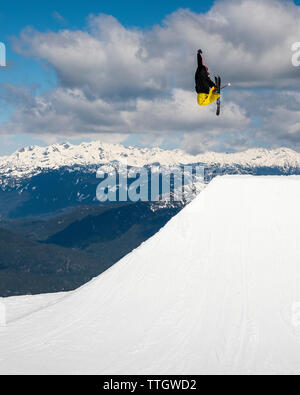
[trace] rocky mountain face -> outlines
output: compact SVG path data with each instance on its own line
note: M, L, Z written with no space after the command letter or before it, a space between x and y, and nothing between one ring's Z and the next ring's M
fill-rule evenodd
M134 169L145 168L149 170L154 168L163 174L170 172L174 166L195 165L202 165L205 169L205 182L196 179L196 186L189 188L184 202L177 198L175 206L184 206L186 202L190 202L203 188L205 184L218 175L231 174L274 175L300 174L300 154L292 150L283 148L275 150L254 149L239 153L230 154L210 153L194 156L187 154L180 150L143 149L110 144L103 144L99 142L81 144L77 146L69 144L56 144L46 147L27 147L9 156L0 158L0 215L4 217L17 218L40 215L50 214L73 207L85 205L99 205L96 195L96 190L99 183L96 174L99 167L107 165L120 169L124 169L125 165ZM161 203L153 205L154 209L166 206L163 197Z

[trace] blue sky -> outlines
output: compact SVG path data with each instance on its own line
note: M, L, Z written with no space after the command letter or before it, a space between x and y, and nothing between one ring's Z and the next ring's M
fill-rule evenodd
M39 0L18 0L20 1L2 2L0 9L0 41L5 43L7 47L7 54L10 64L10 69L0 75L0 82L6 81L11 79L20 83L28 82L33 84L37 82L41 84L46 88L52 86L55 77L42 69L39 63L31 59L28 60L23 57L16 54L11 47L11 36L17 36L24 27L31 26L42 32L50 30L55 31L65 28L74 30L79 29L84 29L86 24L86 19L89 14L97 14L102 13L112 15L118 19L124 26L129 27L134 26L142 28L150 28L155 24L159 24L166 16L179 8L189 8L196 12L205 12L210 9L214 1L178 0L156 0L152 1L136 0L104 0L100 1L90 0L73 0L71 6L69 1L59 0L54 0L50 2L43 2ZM58 14L64 19L60 20Z
M179 8L189 8L196 12L206 12L211 6L213 1L179 0L146 1L142 0L84 0L74 0L71 5L69 0L54 0L50 2L43 2L39 0L15 1L9 2L2 2L0 9L0 41L5 43L7 52L8 66L5 70L0 68L0 84L9 82L21 85L36 85L36 93L41 93L54 88L57 82L55 73L39 61L19 55L13 49L11 43L12 36L17 36L27 26L31 26L42 32L49 31L58 31L62 29L85 29L86 19L89 14L95 14L103 13L115 16L126 27L134 26L144 29L150 28L155 24L159 24L166 16ZM0 155L10 153L21 146L29 144L43 144L43 141L24 135L14 137L7 145L3 140ZM9 119L13 111L13 106L4 105L0 110L0 123ZM134 138L131 143L135 143Z
M15 101L7 100L1 89L1 85L9 83L13 86L25 88L29 87L32 97L46 97L47 92L55 92L56 88L60 88L65 91L70 88L69 83L66 79L66 66L70 69L73 65L62 66L37 52L41 49L34 48L25 56L15 50L13 37L19 38L23 29L29 26L34 29L34 34L46 40L48 32L53 32L61 37L61 30L87 32L87 19L89 15L107 14L116 18L128 32L133 31L134 26L144 32L144 36L152 39L153 26L157 24L161 25L165 17L170 15L180 8L189 8L193 13L188 16L182 16L183 23L188 31L188 23L194 24L193 19L202 15L208 18L207 13L214 5L214 1L174 0L147 1L137 0L105 0L101 1L81 0L76 0L71 3L63 0L48 2L43 2L36 0L2 2L0 9L0 42L5 42L7 49L8 68L0 68L0 127L10 121L16 109L21 113ZM203 149L222 149L227 150L231 143L233 150L259 145L268 147L281 142L268 141L267 131L261 136L255 128L263 127L264 121L259 117L264 115L255 106L259 99L262 103L270 102L269 112L274 101L271 96L265 88L270 88L270 83L258 82L252 83L253 77L250 70L237 77L236 86L239 90L232 89L227 95L229 100L235 100L238 94L243 101L241 108L235 113L240 117L239 126L234 126L230 120L223 120L230 131L226 136L218 135L218 142L211 140L205 142L206 135L202 135L200 143L195 144ZM52 141L51 133L32 134L25 131L14 120L5 131L12 130L10 137L4 132L0 138L0 155L7 154L24 145L33 143L38 144L45 144ZM120 139L121 142L147 145L152 140L162 147L175 147L179 146L190 149L196 137L195 130L190 126L192 132L187 138L190 142L182 146L182 138L179 134L171 136L167 132L164 140L150 132L142 137L135 133L127 133L126 139ZM199 24L199 42L201 47L207 43L208 59L214 70L220 67L222 56L219 61L214 60L214 43L201 42L201 19ZM181 78L177 72L167 76L168 80L172 81L173 87L188 91L186 80L178 82ZM231 10L226 4L227 0L219 0L220 6L215 8L218 12L224 9L230 19ZM202 125L210 130L220 129L222 125L216 125L214 121L205 120ZM90 139L89 132L83 135L70 136L71 141L80 141ZM72 82L72 89L80 88L87 95L77 75ZM236 26L232 26L232 32L228 27L228 38L234 40L235 30L241 28L236 20ZM178 53L187 44L178 35ZM193 71L192 60L194 56L193 51L187 62L192 77ZM232 74L227 65L220 72L229 78ZM104 88L100 86L92 95L101 97ZM242 39L248 40L251 36L251 19L245 30L250 36ZM256 26L253 20L253 31L264 30L264 26ZM69 135L65 136L57 134L56 141L64 141ZM189 48L196 49L191 36L188 40ZM167 34L167 29L163 26L160 33L170 40ZM238 139L236 134L232 137L236 127L241 127ZM272 6L272 0L266 0L266 10ZM246 41L239 43L241 47L254 44ZM174 51L174 43L168 43L168 50ZM178 94L170 89L163 94L173 95ZM278 120L270 122L265 120L265 124L278 124ZM241 124L246 125L245 117L248 117L248 130ZM252 100L244 99L252 91ZM141 124L140 119L137 115L136 128ZM271 26L265 34L269 34L275 27ZM279 102L280 89L278 84L277 98ZM159 44L163 48L165 44L164 38ZM25 114L29 112L23 105L22 110ZM300 0L295 0L293 4L300 5ZM163 123L162 119L157 121L158 126ZM180 118L178 123L184 125L184 121ZM288 11L291 19L294 11ZM275 0L285 5L284 0ZM281 26L277 25L278 32L282 30ZM171 24L176 25L176 17ZM289 145L289 140L281 144ZM293 118L294 124L299 120ZM157 108L155 104L155 97L153 108ZM295 39L299 36L295 32ZM19 94L18 105L21 99ZM263 70L268 74L268 69ZM119 104L114 108L120 108ZM282 136L282 130L278 135ZM114 142L118 138L114 136Z
M188 0L164 0L158 1L154 0L150 2L142 0L84 0L74 0L71 6L69 1L58 0L54 0L50 2L42 2L39 0L30 0L26 1L20 0L21 1L3 2L0 9L1 31L1 35L6 35L15 34L27 25L33 25L39 30L55 30L61 27L57 20L52 16L54 11L58 12L65 20L69 28L79 29L83 27L85 17L91 13L95 14L104 13L113 15L127 26L133 26L150 27L156 23L160 23L164 17L179 8L189 8L196 12L204 12L208 10L214 2L210 1Z

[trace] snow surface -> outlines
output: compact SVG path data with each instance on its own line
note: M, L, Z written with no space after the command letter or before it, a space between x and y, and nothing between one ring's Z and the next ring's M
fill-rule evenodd
M107 144L96 141L89 143L83 143L79 145L73 145L69 143L61 144L54 144L47 147L31 146L22 149L9 156L0 157L0 176L8 176L18 178L26 176L31 176L39 173L43 170L52 169L58 169L61 167L70 167L75 165L84 166L96 165L116 161L122 161L127 160L128 165L139 167L156 163L167 166L172 165L197 163L201 162L211 166L215 164L221 166L232 165L237 165L245 167L281 167L285 168L294 167L300 167L300 153L287 148L283 148L271 150L261 149L251 149L244 152L229 154L208 152L204 154L193 156L181 150L165 150L157 148L147 148L125 147L119 144Z
M66 295L68 293L61 292L59 293L46 294L38 295L14 296L5 299L6 315L6 322L9 323L13 322L30 314L55 303ZM3 301L0 297L0 302Z
M8 323L7 327L0 327L0 374L252 374L300 374L300 245L300 176L284 177L227 176L215 178L201 194L166 225L161 231L96 279L75 291L67 294L46 307ZM14 299L22 305L24 298ZM49 295L45 295L45 303L49 302Z

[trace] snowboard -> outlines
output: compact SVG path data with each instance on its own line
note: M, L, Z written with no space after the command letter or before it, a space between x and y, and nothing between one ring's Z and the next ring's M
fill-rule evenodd
M215 77L216 85L216 89L218 94L219 93L220 95L221 89L221 77L219 76L217 77ZM217 106L216 115L218 116L220 115L221 107L221 101L219 97L217 100Z

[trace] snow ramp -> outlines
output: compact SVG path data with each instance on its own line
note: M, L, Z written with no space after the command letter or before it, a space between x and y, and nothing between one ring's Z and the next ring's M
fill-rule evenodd
M0 327L0 374L276 374L300 374L300 368L300 177L272 177L226 176L214 179L206 190L167 224L161 231L96 279L46 307L8 323L7 327Z

